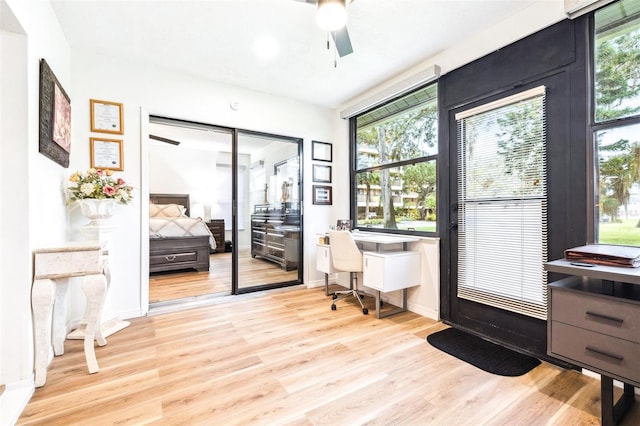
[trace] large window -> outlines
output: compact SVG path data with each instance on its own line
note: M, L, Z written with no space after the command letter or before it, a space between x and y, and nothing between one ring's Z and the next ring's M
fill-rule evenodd
M437 105L437 84L432 84L356 117L355 170L356 193L354 199L356 211L356 226L360 228L375 228L387 230L403 230L432 233L436 231L436 207L437 127L438 116Z
M595 242L628 245L640 245L640 3L636 0L622 0L599 10L595 13L594 56L594 120L593 127L596 150L596 183Z

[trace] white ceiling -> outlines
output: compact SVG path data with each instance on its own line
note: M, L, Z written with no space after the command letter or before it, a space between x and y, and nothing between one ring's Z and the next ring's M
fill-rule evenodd
M416 64L533 4L533 0L357 0L348 6L348 28L355 53L339 59L334 69L334 52L326 50L327 34L315 25L315 6L294 0L108 0L51 0L61 25L72 48L144 62L221 82L334 108ZM254 52L254 44L259 37L271 37L279 47L279 53L273 59L259 59Z

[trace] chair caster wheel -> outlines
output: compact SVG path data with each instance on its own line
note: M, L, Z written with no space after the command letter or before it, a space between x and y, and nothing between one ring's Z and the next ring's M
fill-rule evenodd
M339 297L338 296L337 294L333 294L332 297L333 300L335 300Z
M367 308L363 308L362 312L363 312L364 315L368 315L368 310Z
M335 304L332 304L331 306L331 310L333 311L337 310L337 308Z

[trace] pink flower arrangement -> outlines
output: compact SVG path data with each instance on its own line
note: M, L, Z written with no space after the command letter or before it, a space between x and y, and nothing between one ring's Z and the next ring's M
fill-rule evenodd
M70 195L69 200L73 201L81 199L114 199L121 204L129 204L132 199L132 192L133 188L129 185L121 178L114 178L110 170L105 170L92 168L85 172L76 172L71 175L69 179L73 184L69 188Z

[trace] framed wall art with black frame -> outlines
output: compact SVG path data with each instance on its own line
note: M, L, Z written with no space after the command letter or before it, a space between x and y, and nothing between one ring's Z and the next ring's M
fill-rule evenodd
M328 162L332 162L332 144L330 143L316 141L312 141L312 160Z
M332 205L332 186L316 185L312 185L313 197L313 205Z
M332 179L332 167L329 165L312 164L312 178L313 182L324 183L331 183Z
M69 97L48 65L45 59L40 59L39 108L39 152L64 167L68 169L71 144L71 103Z

